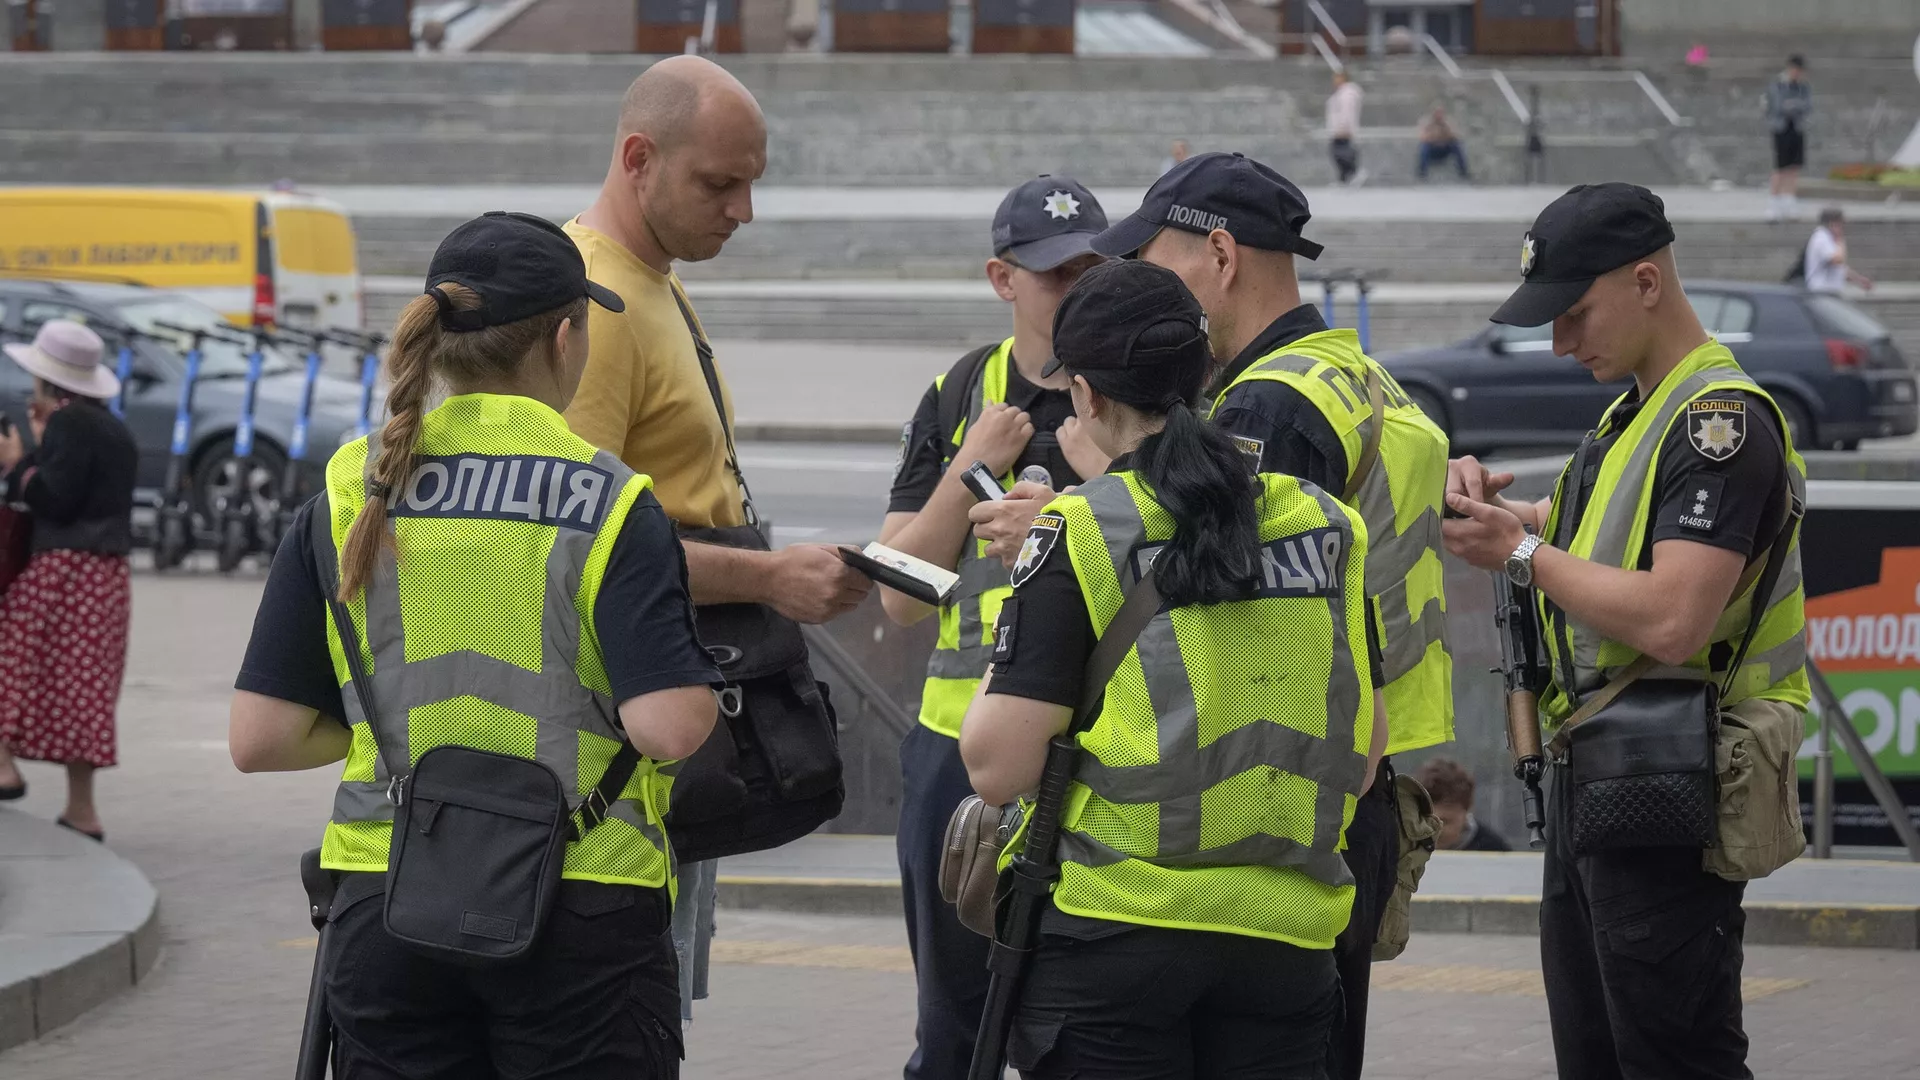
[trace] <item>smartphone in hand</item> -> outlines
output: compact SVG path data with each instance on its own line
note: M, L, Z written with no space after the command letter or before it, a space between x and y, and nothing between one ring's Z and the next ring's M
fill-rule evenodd
M966 487L973 493L977 501L999 501L1004 499L1006 493L995 476L984 462L975 460L963 473L961 478Z

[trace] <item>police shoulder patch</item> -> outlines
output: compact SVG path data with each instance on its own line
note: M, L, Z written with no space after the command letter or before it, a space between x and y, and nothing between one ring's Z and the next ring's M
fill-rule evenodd
M1034 574L1056 547L1065 524L1063 516L1055 513L1043 513L1035 517L1010 574L1010 584L1016 589Z
M1723 461L1733 456L1744 443L1746 435L1745 402L1738 400L1703 399L1689 403L1686 420L1688 437L1697 452L1710 460Z
M897 456L893 472L893 480L897 483L901 477L907 464L914 428L914 424L911 420L903 424Z
M1264 455L1264 440L1238 435L1231 435L1235 447L1248 459L1250 470L1257 474L1260 470Z

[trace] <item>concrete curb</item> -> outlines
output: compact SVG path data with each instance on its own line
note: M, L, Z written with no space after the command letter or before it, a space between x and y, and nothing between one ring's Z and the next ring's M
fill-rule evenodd
M42 1037L145 978L161 953L157 893L137 868L103 846L25 813L0 811L0 1049Z
M1747 944L1920 950L1920 905L1874 904L1829 904L1752 901L1744 905L1748 917L1745 938ZM739 876L722 874L718 879L718 905L741 910L775 910L807 914L866 915L898 915L902 910L901 890L897 880ZM1539 898L1524 896L1415 896L1414 925L1415 932L1537 935Z
M900 424L758 421L739 421L734 425L736 442L898 444L902 438Z

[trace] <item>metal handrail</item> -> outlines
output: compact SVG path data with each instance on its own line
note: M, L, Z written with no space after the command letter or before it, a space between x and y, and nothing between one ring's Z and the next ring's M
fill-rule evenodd
M1824 674L1816 664L1808 661L1806 668L1815 698L1819 701L1822 715L1820 752L1825 754L1825 760L1816 759L1815 796L1815 857L1830 858L1833 817L1831 750L1826 740L1829 735L1837 735L1875 800L1888 817L1889 825L1905 847L1912 861L1920 864L1920 833L1909 818L1904 802L1881 771Z
M1348 37L1335 22L1319 0L1307 0L1308 10L1323 27L1330 38L1344 50L1351 48Z
M1278 51L1273 44L1259 38L1248 31L1232 16L1221 0L1172 0L1176 7L1238 45L1257 58L1270 59L1277 57Z
M1422 33L1418 40L1435 58L1451 78L1462 78L1462 70L1457 63L1431 33Z
M1522 125L1531 123L1532 116L1526 105L1522 101L1503 71L1494 68L1491 72L1491 78Z
M1312 33L1308 39L1319 54L1333 72L1344 72L1346 66L1328 45L1325 38L1319 33Z
M865 671L854 657L824 628L814 625L802 625L801 629L813 657L823 660L849 684L865 705L873 708L887 728L900 737L910 734L919 721L901 706Z
M1691 126L1692 120L1680 115L1661 92L1641 70L1631 71L1632 78L1672 126Z

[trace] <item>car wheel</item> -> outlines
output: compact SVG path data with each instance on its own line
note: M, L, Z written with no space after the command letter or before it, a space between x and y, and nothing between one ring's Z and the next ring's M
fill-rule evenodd
M199 452L193 470L194 507L212 529L219 529L219 511L236 497L251 500L254 521L264 521L277 512L285 469L285 455L273 444L256 439L252 461L245 465L234 456L231 438L224 438Z
M1431 391L1418 387L1406 387L1405 391L1409 399L1424 413L1446 434L1451 435L1446 408L1439 396Z
M1817 432L1807 407L1791 394L1775 394L1775 401L1786 423L1790 440L1796 450L1822 449L1816 440Z

